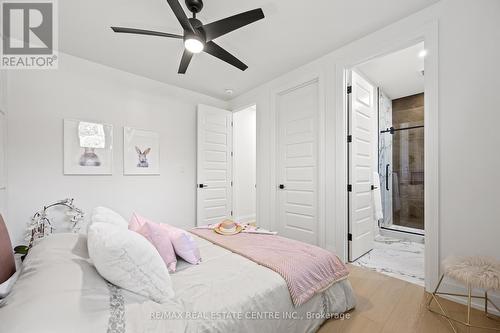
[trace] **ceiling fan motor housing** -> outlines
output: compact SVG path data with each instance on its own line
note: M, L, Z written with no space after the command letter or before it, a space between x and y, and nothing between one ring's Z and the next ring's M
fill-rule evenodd
M185 3L187 7L189 10L190 11L195 14L200 12L202 10L203 6L203 1L201 0L185 0Z
M204 29L203 31L203 26L202 22L195 18L190 18L187 20L189 20L195 31L195 37L192 33L186 32L184 36L184 40L194 37L199 40L203 43L207 42L206 41L206 35Z

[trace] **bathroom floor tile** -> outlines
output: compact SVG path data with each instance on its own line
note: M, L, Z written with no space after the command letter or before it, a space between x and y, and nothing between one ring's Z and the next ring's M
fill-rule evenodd
M366 268L394 277L422 286L424 285L424 244L406 241L387 242L381 241L375 241L373 250L361 257L352 264L357 266Z

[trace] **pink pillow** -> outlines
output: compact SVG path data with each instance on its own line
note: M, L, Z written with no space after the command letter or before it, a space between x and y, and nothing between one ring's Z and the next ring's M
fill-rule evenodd
M129 224L129 229L142 235L155 247L162 258L169 272L175 272L177 261L173 246L170 240L169 232L158 224L138 215L134 213Z
M168 231L171 242L177 255L182 258L186 261L191 264L196 264L200 263L201 259L199 249L194 239L191 234L182 229L171 226L167 224L160 224L161 227Z
M128 229L136 232L140 232L139 231L143 226L146 221L150 221L140 216L135 213L133 213L131 219L129 223Z

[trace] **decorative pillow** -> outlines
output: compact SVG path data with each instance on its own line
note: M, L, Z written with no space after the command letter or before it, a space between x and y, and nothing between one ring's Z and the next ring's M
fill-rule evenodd
M177 261L175 252L169 237L168 231L160 227L160 225L134 213L129 224L129 229L133 230L143 236L156 248L170 272L175 272Z
M97 207L93 209L91 217L91 223L107 223L115 225L122 228L128 228L128 223L121 215L110 209L105 207Z
M192 264L196 264L200 263L201 259L200 252L198 247L194 239L191 234L182 229L171 226L167 224L161 224L160 226L168 231L170 239L172 243L174 249L177 255L182 258L186 261Z
M197 245L193 237L187 232L179 228L174 227L167 224L160 223L158 225L168 231L169 237L174 249L175 253L180 257L186 261L192 264L198 264L201 260L200 253ZM133 212L129 227L129 229L138 232L143 227L146 222L152 222L148 220Z
M5 223L1 214L0 215L0 283L3 287L3 293L7 294L10 290L12 281L11 279L16 272L16 264L13 251L12 245L8 231Z
M144 225L146 221L150 221L146 219L134 212L131 217L130 221L128 225L128 229L137 232L139 232Z
M109 223L94 223L89 226L88 237L88 251L94 265L101 276L110 282L118 286L149 298L159 303L163 303L174 295L168 270L158 252L144 237L139 234Z

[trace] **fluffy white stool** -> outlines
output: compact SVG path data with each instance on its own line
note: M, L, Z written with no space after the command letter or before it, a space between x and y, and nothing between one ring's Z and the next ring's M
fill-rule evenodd
M484 310L487 317L492 318L488 312L488 304L492 304L500 313L499 307L492 302L488 297L488 291L495 290L500 290L500 262L492 258L478 257L449 257L443 263L443 273L435 290L431 295L427 308L431 311L440 315L446 318L455 333L458 332L452 322L452 321L460 323L468 327L473 327L500 331L500 328L494 327L485 327L472 325L470 321L471 305L472 298L477 298L484 299ZM435 295L443 295L467 297L467 320L466 322L452 318L447 313ZM462 283L467 286L467 294L460 294L440 292L438 290L445 276ZM473 296L471 290L475 288L484 290L484 296ZM437 312L430 307L433 300L435 300L441 312Z

